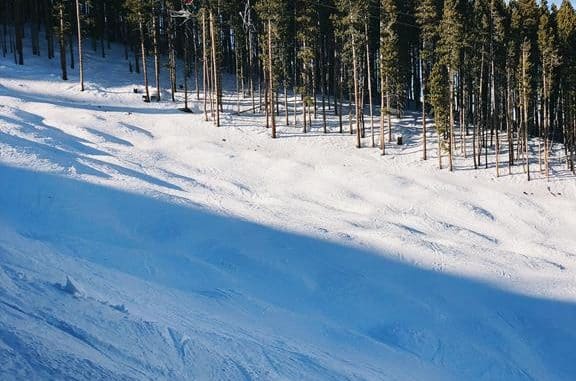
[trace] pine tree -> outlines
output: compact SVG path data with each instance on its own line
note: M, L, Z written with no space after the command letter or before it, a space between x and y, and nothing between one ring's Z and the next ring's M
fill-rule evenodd
M450 123L449 122L450 113L448 109L449 107L449 99L450 93L448 89L448 73L445 65L438 61L436 61L433 66L430 74L429 83L430 101L433 108L434 114L435 127L438 135L438 152L439 168L443 169L442 156L444 138L449 128Z
M529 140L529 100L532 90L531 81L532 83L531 70L532 66L530 58L531 58L531 43L526 37L521 45L520 66L520 76L521 96L522 100L521 106L524 140L524 148L525 168L529 182L531 179L530 169L529 148L530 147Z
M356 148L362 148L362 135L361 122L363 118L363 101L360 91L360 74L361 65L360 60L363 56L362 47L366 47L365 38L364 18L368 13L368 0L359 0L355 1L349 0L337 0L336 5L338 12L337 22L340 30L339 32L344 42L344 49L347 53L346 58L348 65L352 72L351 74L355 108L354 116L355 114Z
M381 148L383 156L385 152L384 123L384 115L387 115L388 141L392 142L391 101L391 97L397 88L397 84L399 80L399 55L398 51L399 47L398 26L398 9L396 4L396 0L381 0L380 17L380 54L381 62L380 66L381 86ZM385 113L382 113L382 109L386 109Z
M295 9L297 13L296 21L298 28L296 35L298 42L298 49L297 58L301 65L301 81L300 92L302 100L303 114L303 131L305 134L308 130L307 116L309 107L313 107L314 100L313 99L314 91L312 78L316 63L317 40L318 28L316 5L315 0L296 0Z
M269 104L266 106L270 117L270 122L272 129L272 138L276 138L276 121L274 108L275 102L275 82L281 73L277 73L274 68L279 60L274 48L278 43L277 42L280 31L282 28L281 24L283 17L287 10L286 2L282 0L260 0L257 4L256 9L259 16L265 24L266 35L265 42L262 50L266 53L262 56L267 72L268 84L267 88Z
M562 125L563 143L564 143L567 166L571 171L576 173L574 158L576 154L576 13L569 0L564 0L561 5L557 13L558 34L560 49L561 60L560 73L562 80L558 83L562 108L559 112Z
M62 79L68 76L67 64L74 68L74 37L77 37L80 68L80 90L84 90L84 55L83 34L89 35L95 52L106 58L112 42L122 42L129 70L143 73L146 101L150 101L146 55L154 56L155 98L160 101L161 55L167 55L172 100L177 94L177 57L183 58L184 110L188 108L188 79L193 63L197 100L203 86L205 115L219 125L222 106L222 74L235 72L238 113L243 96L252 96L252 112L265 110L275 138L277 121L283 106L288 126L290 111L303 111L304 133L309 130L321 106L323 131L328 132L327 112L333 105L342 133L346 102L350 129L359 148L366 133L364 111L368 101L372 142L375 147L373 95L380 91L381 149L385 154L386 138L392 140L392 108L400 115L405 107L418 107L418 94L422 101L422 159L428 159L428 112L432 112L439 136L439 163L445 150L453 170L453 157L458 147L466 160L470 126L472 126L473 167L489 166L489 154L495 157L496 176L500 175L502 146L508 148L508 172L512 174L515 161L522 160L527 176L531 177L530 146L538 141L540 170L549 176L551 147L562 143L567 168L575 172L576 136L576 14L570 0L564 0L559 8L534 0L326 0L194 0L54 0L24 1L8 0L0 3L0 49L5 57L9 50L17 64L24 64L24 37L28 38L34 56L46 48L48 58L53 58L55 42L59 48ZM181 25L168 18L169 11L177 11L183 7L192 13L182 13L188 21ZM288 106L288 87L293 89L295 104ZM39 37L42 24L46 32L45 44ZM135 58L128 59L131 49ZM259 109L255 99L260 98Z
M557 44L556 37L552 28L549 12L546 2L544 0L542 13L540 20L538 32L538 44L541 60L541 81L542 111L542 127L544 143L544 158L545 172L547 179L549 176L549 153L552 140L551 131L551 125L553 104L551 99L553 94L553 88L555 84L556 76L556 70L560 63L560 59Z
M158 26L158 5L157 1L153 0L149 0L149 5L151 20L152 39L152 43L154 59L155 77L156 91L155 100L159 102L161 100L160 77L160 65L159 48L158 33L159 35Z
M463 35L463 26L460 11L458 8L459 0L445 0L444 5L443 16L441 21L440 30L440 39L438 48L440 61L445 65L448 75L448 85L449 95L448 112L449 116L448 135L449 169L453 170L454 131L454 85L455 78L460 62L460 56L463 45L462 37Z
M415 16L420 27L421 51L420 49L422 80L422 122L423 160L427 160L427 116L426 109L429 73L434 62L436 45L438 40L438 30L437 26L439 21L437 2L436 0L420 0L417 9Z
M139 41L143 76L145 91L144 102L150 102L150 95L149 91L147 67L146 56L146 49L145 44L146 42L144 29L145 25L145 17L149 12L149 3L145 0L126 0L126 8L127 8L130 20L137 25L139 36Z

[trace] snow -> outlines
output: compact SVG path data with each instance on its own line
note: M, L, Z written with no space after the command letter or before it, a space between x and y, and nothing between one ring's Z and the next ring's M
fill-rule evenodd
M352 135L322 134L320 117L306 136L295 126L279 127L279 139L272 140L260 114L233 115L237 100L231 95L221 129L203 121L202 102L193 102L194 114L181 113L165 93L162 102L146 104L131 89L141 86L139 74L129 74L119 52L112 52L114 60L106 61L91 53L87 60L87 92L78 92L77 71L72 71L68 83L58 80L58 63L30 57L22 68L0 58L0 380L86 379L138 380L572 380L576 370L576 182L556 158L551 181L536 173L536 181L527 183L519 165L512 174L495 179L495 169L472 171L470 160L457 159L456 172L438 171L434 137L430 135L430 161L422 162L419 141L420 116L409 114L397 121L406 145L390 145L384 158L373 148L355 149Z
M77 297L82 297L86 295L85 291L82 288L77 282L76 280L69 276L66 277L66 282L62 287L62 291L63 291Z

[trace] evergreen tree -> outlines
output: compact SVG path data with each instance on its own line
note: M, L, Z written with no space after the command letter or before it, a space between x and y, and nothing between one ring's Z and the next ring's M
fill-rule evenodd
M561 109L557 111L562 125L562 132L566 158L568 167L572 172L576 172L574 161L574 157L576 154L576 13L569 0L564 0L561 5L557 13L557 25L559 42L559 46L561 58L560 75L562 79L558 84L560 93Z
M49 59L54 58L54 45L58 46L62 78L67 79L70 68L74 69L75 49L79 57L80 91L84 88L84 33L91 38L93 49L108 60L111 42L122 43L129 71L143 74L146 101L150 101L147 55L154 57L155 99L160 101L162 56L167 57L172 101L177 97L177 57L183 61L184 110L188 109L188 82L193 66L197 101L202 87L205 116L219 126L222 103L222 77L224 73L235 74L238 112L262 110L266 112L273 138L277 135L277 119L283 106L287 126L290 122L288 109L293 110L295 125L298 111L303 110L303 132L309 131L321 104L323 132L329 131L326 110L333 106L342 133L343 106L348 105L350 132L359 148L366 133L364 111L368 101L372 142L375 147L373 95L380 91L381 149L385 154L386 141L393 138L391 110L396 109L400 118L404 109L418 107L417 97L421 95L423 160L428 158L428 111L433 112L438 138L440 167L445 149L452 171L454 153L459 152L467 159L469 130L472 126L473 167L490 166L490 158L495 159L496 176L500 175L502 147L508 147L508 172L512 175L515 162L522 161L529 179L531 175L530 147L539 147L540 172L549 175L551 147L562 144L567 167L573 171L576 151L576 13L569 0L564 0L559 7L534 0L324 0L101 0L52 0L26 1L6 0L0 4L0 49L3 56L12 53L17 64L24 64L24 38L28 38L34 56L45 50ZM248 95L252 97L252 108L241 111L242 98ZM288 88L293 88L294 104L289 106ZM39 39L42 23L47 39ZM170 14L181 17L175 21Z
M444 5L443 16L441 21L440 30L440 39L438 48L440 61L446 68L448 76L448 88L449 92L448 107L449 120L448 129L448 140L449 168L451 172L453 168L454 132L454 93L455 79L460 63L461 51L463 47L463 25L459 7L459 0L445 0Z
M385 154L384 121L384 115L387 115L388 139L390 143L392 141L391 104L391 97L397 88L397 84L399 81L399 55L398 51L399 47L398 26L398 9L396 4L396 0L381 0L380 15L380 54L381 62L380 66L382 102L381 101L381 144L382 154ZM382 112L384 108L385 113Z
M549 177L549 154L551 142L551 126L553 105L551 101L556 78L556 70L560 63L560 59L557 44L556 37L552 28L549 11L545 0L544 2L538 30L538 44L541 60L541 87L542 109L542 123L541 128L544 141L544 161L546 177Z
M426 108L428 92L428 80L430 71L435 59L435 51L438 38L438 24L439 20L437 2L436 0L420 0L417 7L416 16L417 21L420 28L421 50L420 49L422 80L422 113L423 159L427 161L427 115Z
M303 118L303 131L305 134L308 130L308 124L312 125L309 117L307 123L307 116L309 108L313 107L313 96L314 92L312 79L315 68L315 64L317 47L316 48L317 41L316 37L319 32L317 18L316 2L312 0L298 0L295 5L296 17L296 23L298 26L296 36L298 43L298 50L297 57L301 67L301 85L299 89L302 98Z

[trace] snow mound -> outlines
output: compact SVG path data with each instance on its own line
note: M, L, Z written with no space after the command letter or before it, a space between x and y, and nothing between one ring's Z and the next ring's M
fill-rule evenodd
M61 286L62 290L67 293L76 297L81 298L85 297L86 296L86 292L84 290L76 280L70 276L67 275L65 284Z

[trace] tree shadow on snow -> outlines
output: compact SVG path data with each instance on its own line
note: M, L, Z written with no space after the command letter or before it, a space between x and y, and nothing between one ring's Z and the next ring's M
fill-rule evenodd
M20 119L0 115L0 120L15 125L23 133L32 137L26 138L5 133L0 131L0 141L21 152L27 153L42 161L80 175L88 175L103 178L111 178L107 172L112 171L124 176L140 180L155 185L169 189L182 191L183 189L176 185L144 173L99 159L98 157L111 156L106 152L89 146L91 142L80 137L68 134L58 128L47 125L42 118L35 114L19 110L15 113ZM112 142L127 145L131 143L99 132L95 136L106 139L118 139ZM95 130L85 129L93 134Z

